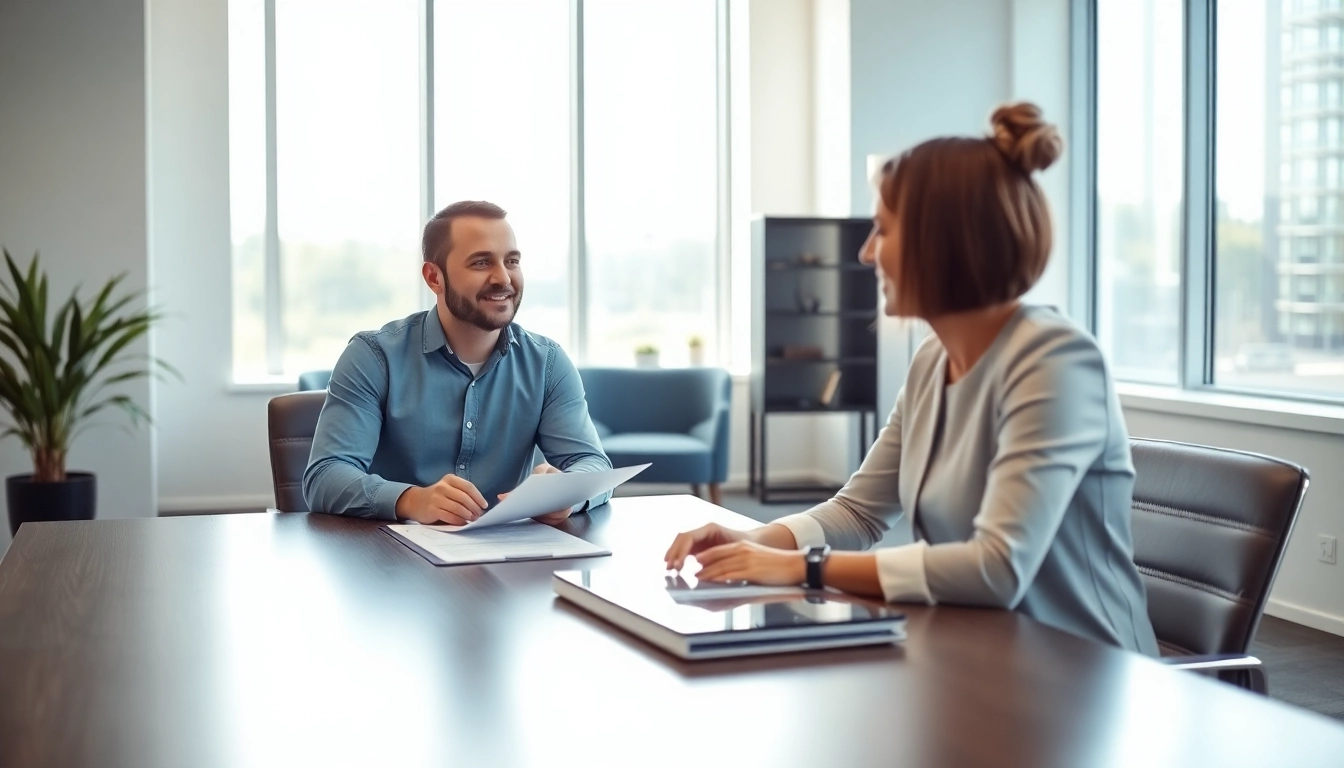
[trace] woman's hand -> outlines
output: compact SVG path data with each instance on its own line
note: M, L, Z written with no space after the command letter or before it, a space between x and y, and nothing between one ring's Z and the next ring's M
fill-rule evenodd
M688 556L696 555L713 547L749 539L749 532L727 528L715 523L710 523L699 528L678 534L665 555L666 568L680 572Z
M802 584L806 577L805 553L797 550L776 549L748 540L740 540L705 549L695 555L702 567L696 575L699 580L722 581L745 581L758 584L785 586Z

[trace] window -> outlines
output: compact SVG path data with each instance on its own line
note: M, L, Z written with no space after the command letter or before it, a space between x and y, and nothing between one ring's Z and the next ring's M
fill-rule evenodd
M415 46L401 44L417 34L418 9L412 0L343 0L339 3L275 2L276 182L282 336L281 359L288 372L331 367L355 331L378 328L419 308L419 135L418 54Z
M1339 18L1298 0L1090 0L1093 17L1090 57L1095 70L1095 261L1090 292L1096 333L1119 379L1324 400L1344 399L1344 266L1343 172L1344 140L1340 126Z
M433 305L420 277L419 235L427 216L456 199L487 199L506 208L523 253L525 281L519 324L558 340L578 362L631 365L637 345L660 345L664 364L685 362L688 337L699 334L715 360L727 248L721 209L727 158L720 141L727 119L718 88L726 67L718 0L661 0L633 3L616 0L338 0L229 0L229 44L234 376L238 379L292 378L302 370L330 368L351 336Z
M1326 59L1304 55L1324 44L1333 51L1339 48L1338 22L1275 0L1219 1L1215 26L1217 90L1215 96L1215 184L1218 214L1213 260L1215 278L1212 299L1215 307L1213 385L1312 396L1344 395L1344 342L1334 331L1344 316L1344 307L1322 289L1327 275L1340 268L1335 254L1338 236L1344 233L1337 206L1342 188L1338 164L1343 147L1337 117L1331 116L1319 136L1316 129L1320 113L1297 108L1265 110L1279 101L1273 95L1296 86L1325 94L1323 109L1339 109L1339 83ZM1277 178L1276 169L1294 161L1302 167L1302 178L1288 191L1265 180ZM1266 44L1287 29L1301 30L1302 47L1281 48ZM1284 195L1298 196L1298 206L1276 220L1265 215ZM1293 126L1297 140L1284 142L1265 125ZM1268 348L1277 352L1258 361L1253 353Z
M712 0L587 0L584 4L585 38L586 228L589 247L588 302L589 319L588 360L603 364L625 364L641 344L652 344L665 351L661 358L677 364L689 357L688 338L696 334L706 341L707 353L714 340L714 279L718 202L713 192L716 182L716 3ZM646 23L660 32L654 36L625 33Z
M524 296L517 322L554 339L574 355L570 308L571 169L569 4L550 0L434 0L435 209L460 199L486 199L505 207L523 253ZM507 30L508 55L500 55L501 35L482 34L482 30Z
M1112 361L1117 377L1157 383L1177 382L1180 311L1183 97L1181 72L1183 28L1181 5L1170 1L1136 3L1129 0L1099 0L1097 6L1096 66L1097 70L1097 304L1096 317L1098 338ZM1135 66L1135 50L1148 53L1148 59Z

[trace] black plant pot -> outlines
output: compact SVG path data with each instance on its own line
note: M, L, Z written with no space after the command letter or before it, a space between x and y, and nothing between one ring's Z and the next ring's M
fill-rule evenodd
M10 476L6 480L6 488L11 534L15 534L23 522L70 520L89 520L94 518L96 503L96 489L95 474L71 471L64 482L33 482L31 474Z

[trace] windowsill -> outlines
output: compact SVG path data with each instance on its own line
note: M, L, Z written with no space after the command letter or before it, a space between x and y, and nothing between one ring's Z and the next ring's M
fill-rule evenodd
M1303 431L1344 435L1344 406L1220 392L1182 390L1172 387L1119 382L1117 388L1122 405L1128 409L1171 414Z
M298 376L290 377L261 378L242 380L235 379L227 385L226 390L229 394L264 394L275 395L293 392L297 390L296 380Z

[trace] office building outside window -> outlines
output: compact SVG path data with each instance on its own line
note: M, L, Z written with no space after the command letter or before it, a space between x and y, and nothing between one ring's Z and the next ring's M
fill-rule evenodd
M1337 396L1344 394L1344 219L1341 215L1344 105L1340 92L1344 79L1344 7L1336 0L1246 0L1218 4L1216 163L1217 209L1215 383L1224 386L1310 395Z

